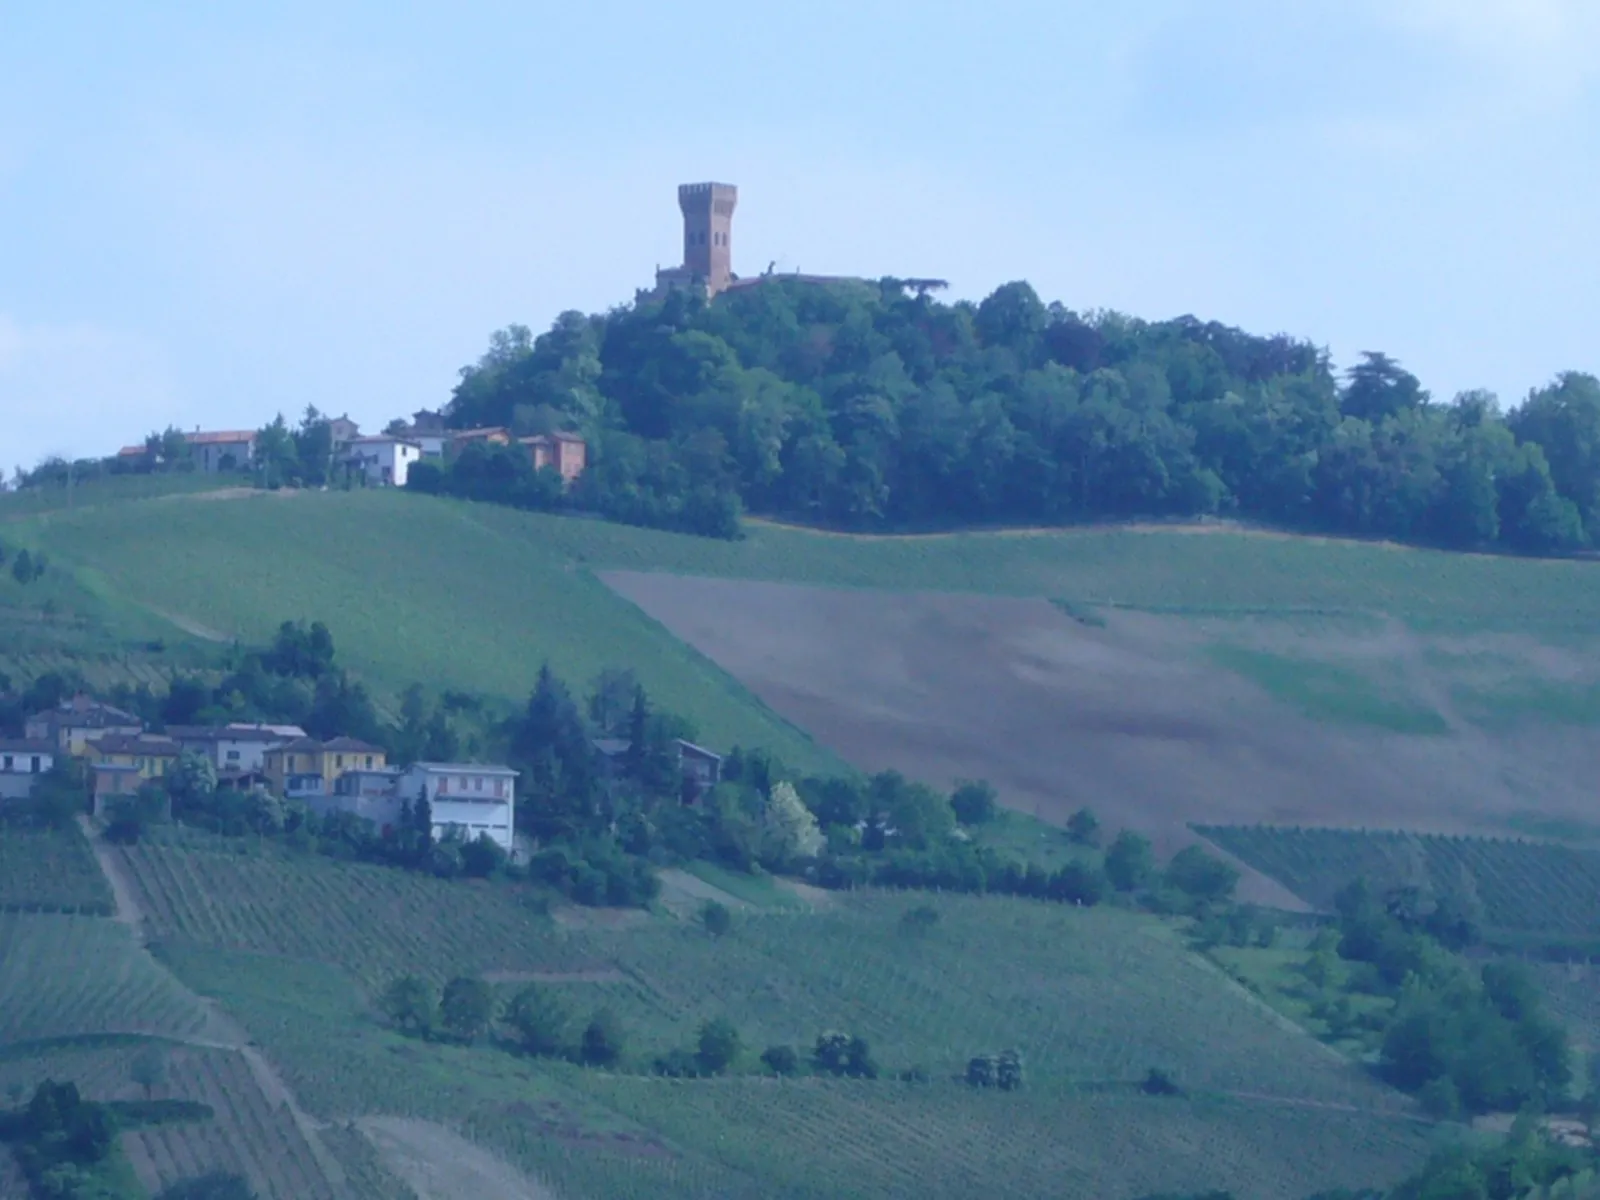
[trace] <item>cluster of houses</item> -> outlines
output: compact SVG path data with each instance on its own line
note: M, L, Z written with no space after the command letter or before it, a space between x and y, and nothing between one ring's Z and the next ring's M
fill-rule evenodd
M174 726L161 733L148 732L138 717L112 706L81 696L27 719L22 741L0 741L0 799L23 799L59 759L76 758L86 763L97 815L116 797L134 795L144 783L164 779L186 752L202 756L213 765L219 785L243 789L260 786L322 814L347 811L389 831L399 824L402 807L425 796L430 803L435 837L455 832L469 841L485 834L509 853L513 848L516 771L500 765L421 762L402 768L389 766L384 749L353 738L314 739L298 726L239 723L217 726Z
M370 486L405 487L411 465L425 460L448 464L467 446L474 443L520 447L536 471L552 467L568 485L581 475L587 463L587 445L579 435L563 432L519 437L503 426L456 430L446 428L444 415L436 411L420 410L408 422L394 421L382 435L361 436L359 425L346 415L329 421L335 465ZM253 431L195 431L183 434L199 470L208 474L247 470L255 461L258 435ZM117 457L128 461L145 459L151 452L142 444L122 448Z
M417 762L405 767L390 766L384 749L347 736L318 741L298 726L237 722L220 726L170 726L161 733L148 731L138 716L82 695L26 719L23 740L0 740L0 801L28 798L35 784L61 760L74 757L87 765L95 813L102 816L115 798L136 794L145 783L163 779L187 752L210 761L219 785L244 791L259 786L321 814L345 812L369 821L386 833L399 825L403 807L425 797L430 805L435 838L454 833L469 841L484 834L510 854L513 850L516 772L507 766L472 763ZM706 748L679 738L673 743L679 770L697 794L717 785L721 777L722 757ZM602 762L611 770L620 769L630 746L626 740L602 738L592 743Z

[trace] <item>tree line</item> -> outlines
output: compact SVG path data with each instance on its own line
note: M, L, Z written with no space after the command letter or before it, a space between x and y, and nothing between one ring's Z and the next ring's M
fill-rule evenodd
M495 332L484 356L463 369L446 412L452 427L504 425L519 433L574 429L590 443L590 467L569 495L538 481L515 453L487 450L420 481L428 488L533 507L574 506L637 522L736 537L741 510L857 529L1220 514L1319 531L1551 554L1595 545L1600 536L1600 380L1572 371L1531 392L1509 413L1486 391L1436 399L1391 356L1371 351L1341 376L1325 351L1302 339L1258 336L1190 317L1158 322L1044 304L1027 283L1007 283L979 303L943 304L892 281L819 285L777 279L706 302L686 293L648 297L598 316L566 312L541 336L520 325Z

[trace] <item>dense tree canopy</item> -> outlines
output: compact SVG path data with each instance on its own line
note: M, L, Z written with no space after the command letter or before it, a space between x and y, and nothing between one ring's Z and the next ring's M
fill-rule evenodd
M1472 392L1440 404L1390 356L1371 351L1341 380L1324 350L1287 336L1261 337L1189 317L1152 323L1109 312L1082 314L1042 302L1026 282L1007 283L979 304L941 304L894 281L821 284L777 279L705 302L685 293L640 300L599 317L566 312L541 336L517 325L496 334L481 361L464 369L447 414L453 427L505 425L521 434L573 428L591 443L591 466L569 498L521 476L497 492L486 460L457 491L539 507L568 503L626 520L734 537L742 510L858 528L1224 514L1298 527L1462 546L1496 546L1536 553L1567 551L1600 542L1600 381L1566 373L1505 417L1493 396Z

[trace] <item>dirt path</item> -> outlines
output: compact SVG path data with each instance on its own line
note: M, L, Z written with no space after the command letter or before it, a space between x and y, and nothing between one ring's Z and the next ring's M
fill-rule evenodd
M228 1051L240 1054L265 1097L275 1107L287 1110L326 1179L338 1189L346 1179L342 1168L317 1135L322 1125L300 1107L289 1087L270 1062L250 1040L246 1031L211 998L199 995L171 973L161 961L148 953L146 918L138 902L136 889L115 849L98 836L88 816L77 818L112 892L115 905L114 919L130 928L140 948L145 951L151 962L206 1012L206 1029L204 1035L175 1040L199 1048Z
M359 1120L358 1126L380 1155L386 1166L415 1192L419 1200L555 1200L553 1191L531 1180L500 1159L443 1126L428 1121L394 1117L372 1117Z
M662 886L661 899L663 904L677 916L691 916L708 902L719 903L732 910L747 910L755 907L736 896L681 869L671 868L658 872Z

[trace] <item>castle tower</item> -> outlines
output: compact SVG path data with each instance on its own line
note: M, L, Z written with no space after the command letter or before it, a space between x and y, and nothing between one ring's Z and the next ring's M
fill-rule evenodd
M737 188L732 185L708 182L681 185L677 191L684 224L684 249L683 272L704 281L709 296L713 296L726 288L733 278L731 263L731 221L737 201Z

